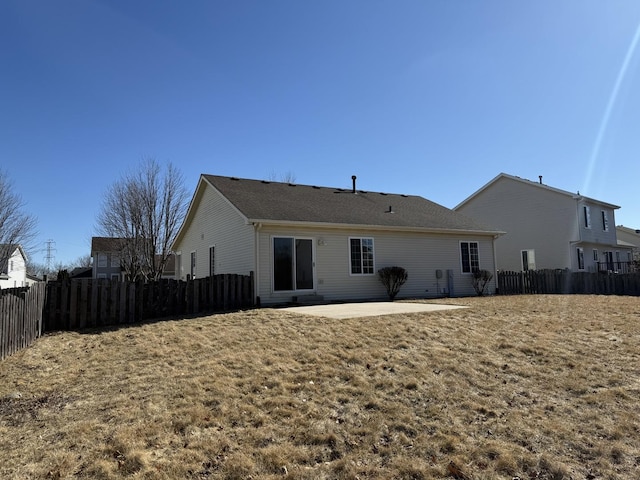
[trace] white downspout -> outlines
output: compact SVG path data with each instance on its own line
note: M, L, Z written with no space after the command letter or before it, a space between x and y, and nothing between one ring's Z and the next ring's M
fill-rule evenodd
M493 253L494 272L495 284L495 290L499 289L498 288L498 278L497 259L495 242L499 237L499 235L494 235L492 243Z
M259 250L260 252L259 243L259 231L263 225L260 223L254 223L255 239L255 255L254 253L255 261L254 289L254 297L257 301L259 290L260 266L260 259Z

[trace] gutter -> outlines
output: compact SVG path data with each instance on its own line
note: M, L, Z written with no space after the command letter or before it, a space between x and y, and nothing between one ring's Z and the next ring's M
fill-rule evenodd
M444 229L421 227L387 226L381 225L352 224L315 222L297 221L286 221L258 219L248 219L248 223L255 225L287 226L296 227L319 228L325 228L341 230L348 230L361 229L383 231L406 232L443 234L472 235L492 235L496 237L506 234L508 232L495 230L477 230L455 229Z

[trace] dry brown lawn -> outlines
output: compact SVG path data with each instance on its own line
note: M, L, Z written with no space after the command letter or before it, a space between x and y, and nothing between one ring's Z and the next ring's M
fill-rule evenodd
M640 459L640 298L607 296L526 296L449 299L446 303L469 305L469 309L341 320L305 316L266 309L92 331L51 334L0 363L0 478L183 479L233 478L244 479L429 479L591 479L638 478Z

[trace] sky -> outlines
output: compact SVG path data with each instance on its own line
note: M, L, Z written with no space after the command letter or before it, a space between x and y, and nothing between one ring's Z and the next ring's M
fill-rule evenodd
M191 196L202 173L257 179L295 177L294 183L349 188L354 174L361 190L419 195L451 209L502 172L543 183L621 206L615 213L616 224L640 229L638 186L640 174L640 2L636 0L385 0L191 0L187 2L156 0L3 0L0 4L0 165L25 203L24 211L37 218L38 236L29 254L35 263L69 264L90 252L90 237L100 235L96 220L109 187L148 158L175 165L182 173Z

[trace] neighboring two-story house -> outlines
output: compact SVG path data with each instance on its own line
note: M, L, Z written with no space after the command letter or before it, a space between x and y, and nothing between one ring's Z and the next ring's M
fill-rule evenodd
M122 271L120 261L120 253L122 249L122 239L109 237L92 237L91 249L92 265L92 277L100 279L122 280Z
M122 268L121 259L125 240L120 238L108 237L92 237L91 258L92 256L92 278L119 280L124 280L125 276ZM172 279L175 275L175 256L170 253L165 264L161 278L166 279ZM160 256L156 254L156 267L160 262Z
M569 269L573 271L606 271L627 272L630 265L632 248L617 241L614 213L618 206L582 195L551 187L542 183L542 177L536 182L501 173L454 208L454 210L507 233L495 241L497 265L498 270L514 271L550 269Z
M27 259L26 255L23 249L20 245L9 244L0 244L0 288L7 288L24 287L29 285L33 282L28 278L26 265Z

